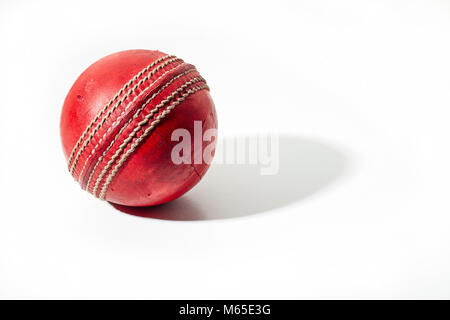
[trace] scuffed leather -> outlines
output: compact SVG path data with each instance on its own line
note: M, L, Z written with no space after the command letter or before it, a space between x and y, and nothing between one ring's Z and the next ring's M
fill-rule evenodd
M211 128L217 128L217 119L215 107L208 90L201 90L189 96L167 115L126 161L114 177L107 190L105 200L126 206L148 206L168 202L182 195L193 187L207 171L209 165L203 161L201 164L174 164L171 159L171 150L179 141L171 141L171 135L174 130L180 128L187 129L194 138L194 121L202 121L203 132ZM71 88L65 100L61 117L60 130L65 157L68 159L76 143L87 126L115 94L132 78L148 65L157 59L167 55L159 51L139 50L129 50L110 55L97 61L82 73ZM125 109L135 96L130 96L109 116L80 155L75 171L74 176L85 189L90 175L97 161L114 139L117 140L97 167L87 190L92 192L94 184L100 173L124 140L142 119L159 103L188 80L200 75L195 71L174 81L147 105L140 115L129 124L117 138L119 131L124 127L146 100L166 83L184 71L192 69L192 65L177 61L156 73L149 81L153 81L165 72L173 68L147 92ZM210 142L203 142L201 153ZM143 90L150 82L142 84L139 90ZM196 152L192 143L192 153ZM164 111L165 107L153 117Z

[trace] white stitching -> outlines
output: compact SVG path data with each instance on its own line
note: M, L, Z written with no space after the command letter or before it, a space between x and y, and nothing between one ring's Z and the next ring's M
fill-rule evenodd
M150 86L148 86L137 95L134 98L131 102L129 102L123 111L109 127L91 151L89 155L86 159L80 172L79 177L79 181L81 181L82 180L84 171L90 158L94 155L96 150L101 143L105 138L110 131L111 131L115 124L117 124L125 114L126 112L133 103L146 92L156 83L160 80L166 75L170 72L184 65L180 64L166 71L160 76L155 80L148 85Z
M190 89L174 102L155 119L151 124L137 140L132 144L130 148L127 152L123 154L121 158L117 164L111 172L106 180L105 184L104 184L100 194L100 199L104 200L106 193L108 187L114 177L117 173L120 168L128 158L133 151L138 147L154 127L168 114L179 104L187 98L191 94L203 89L207 89L209 87L205 84L194 87Z
M92 193L96 196L97 191L100 184L104 176L115 161L118 156L120 155L123 150L134 137L139 130L140 130L142 126L146 124L155 113L168 102L172 99L180 92L190 85L196 82L205 80L200 76L188 81L184 84L171 93L168 97L163 100L145 117L143 121L139 122L136 127L122 143L108 162L97 179L95 186Z
M86 190L90 191L89 190L89 186L91 181L98 166L103 159L116 141L122 133L126 127L128 127L132 120L136 119L140 113L146 106L146 105L164 90L168 86L176 80L183 76L195 71L197 69L193 68L192 68L180 74L173 78L169 81L155 93L154 93L150 99L148 99L134 115L120 130L116 135L113 140L107 148L99 158L92 171L89 177L88 181L86 185Z
M109 117L123 101L137 89L142 83L146 81L158 71L173 62L180 61L182 60L178 58L174 58L169 60L168 60L151 71L146 77L142 79L129 90L126 95L123 96L106 114L93 130L88 137L84 142L82 146L78 152L74 160L70 170L71 174L73 174L76 167L78 161L81 155L94 136L95 134Z
M144 73L146 72L155 65L164 60L170 58L175 57L172 55L166 55L166 56L159 58L149 65L142 70L125 84L116 94L104 107L89 124L82 134L74 147L68 160L69 168L73 157L76 151L84 138L90 129L93 125L100 117L106 110L123 92L125 90Z
M97 179L93 192L94 195L96 196L97 191L102 180L104 176L108 171L109 169L114 163L117 157L121 154L124 149L130 142L136 134L150 119L157 111L172 99L180 92L193 83L200 81L204 81L205 80L201 77L194 78L184 84L180 87L174 91L167 97L163 100L153 109L150 112L144 119L143 121L139 122L137 126L122 143L108 162Z

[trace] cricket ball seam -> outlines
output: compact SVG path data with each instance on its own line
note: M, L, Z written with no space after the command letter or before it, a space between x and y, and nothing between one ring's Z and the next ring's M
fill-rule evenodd
M105 123L111 116L116 109L127 99L134 95L141 85L148 80L157 72L162 69L166 66L170 64L179 61L183 61L177 57L170 59L159 65L155 65L156 67L152 70L143 78L131 88L127 91L125 95L121 97L119 101L110 109L89 135L87 139L84 142L81 148L78 152L72 165L71 170L72 175L77 178L79 175L76 171L78 161L82 157L83 153L86 149L92 140L96 137L96 133L103 127ZM144 72L140 75L143 76ZM139 77L136 78L139 79ZM111 128L111 126L108 127Z
M183 61L178 58L172 58L157 66L156 68L149 72L149 74L128 90L127 94L126 94L111 108L97 125L92 131L79 150L73 161L72 165L70 169L71 174L73 175L79 159L81 155L84 151L98 130L102 127L105 122L123 101L136 91L137 88L144 82L150 79L155 73L163 68L169 64L178 61Z
M170 72L174 71L174 70L183 66L184 64L182 63L178 65L168 70L167 70L156 79L147 86L136 95L135 96L132 101L129 102L121 113L109 126L101 138L97 141L96 145L92 149L85 161L78 177L78 181L82 182L83 178L83 174L87 164L90 159L95 153L96 150L112 129L119 121L123 118L130 106L134 104L138 98L142 96L165 76ZM141 81L145 79L144 77Z
M114 103L123 92L125 90L144 73L154 66L160 62L169 58L174 57L173 55L167 55L156 60L150 64L142 70L126 83L116 94L103 108L89 124L83 132L72 150L68 160L68 164L70 167L70 164L76 151L85 137L88 132L94 124L101 116L112 103Z
M107 190L114 177L117 173L120 168L134 151L144 140L148 135L156 126L163 119L178 105L186 99L190 95L201 90L210 88L205 84L194 87L190 89L168 107L158 116L154 120L149 127L147 127L141 136L133 143L128 151L124 153L119 161L109 175L106 180L101 191L100 195L100 199L104 200Z
M142 105L132 117L128 121L125 125L123 125L110 144L99 158L96 163L91 172L85 188L89 192L89 186L92 179L98 166L126 128L130 125L131 121L137 118L147 105L155 98L166 88L176 80L192 72L196 71L195 67L190 69L189 69L178 75L173 78L166 83L144 103ZM163 77L169 70L164 74L160 76Z
M200 76L190 80L186 82L181 86L175 90L163 100L153 109L150 112L134 129L129 135L122 143L108 162L103 169L100 174L96 181L93 191L94 196L97 196L97 191L105 174L107 173L116 160L131 141L139 130L148 122L153 115L167 103L172 99L179 93L190 85L197 82L202 81L206 81Z

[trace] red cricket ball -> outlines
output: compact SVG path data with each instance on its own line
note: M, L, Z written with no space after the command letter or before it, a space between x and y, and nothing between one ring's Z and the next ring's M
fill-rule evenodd
M193 66L174 56L157 51L141 50L129 50L107 56L94 63L83 72L72 86L65 100L61 117L60 129L63 147L70 172L83 188L100 198L115 203L130 206L146 206L164 203L179 197L189 190L202 178L209 166L209 162L198 156L208 152L213 157L216 135L210 134L206 141L201 137L200 143L190 142L190 148L182 149L179 154L184 161L173 161L174 149L179 150L180 135L176 135L175 140L173 133L180 128L186 134L183 139L193 139L199 136L198 130L205 132L217 129L217 118L215 108L205 81Z

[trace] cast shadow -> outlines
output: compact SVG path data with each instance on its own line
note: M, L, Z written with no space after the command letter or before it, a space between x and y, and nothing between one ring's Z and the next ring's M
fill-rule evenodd
M169 220L186 221L224 219L241 217L265 212L285 206L302 200L316 193L338 179L348 168L349 161L342 151L325 143L289 135L279 135L279 172L274 175L260 175L260 165L213 164L198 185L181 198L166 204L150 207L129 207L113 204L115 208L122 212L142 217ZM224 139L225 143L229 139Z

